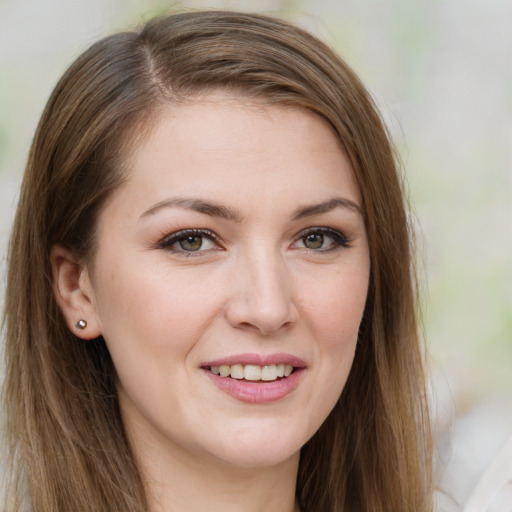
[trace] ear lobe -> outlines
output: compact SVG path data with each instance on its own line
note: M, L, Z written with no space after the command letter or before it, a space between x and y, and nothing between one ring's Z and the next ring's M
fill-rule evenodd
M56 244L52 248L50 254L50 260L52 268L54 292L69 329L78 337L84 339L93 339L101 335L93 297L93 291L88 271L72 253L61 245ZM81 328L78 323L81 319L86 321L86 328Z

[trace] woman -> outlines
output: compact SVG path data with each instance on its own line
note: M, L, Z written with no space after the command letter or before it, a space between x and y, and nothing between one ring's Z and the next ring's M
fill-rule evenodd
M198 12L154 19L139 31L119 33L98 42L77 59L58 84L39 123L27 166L11 241L6 306L7 370L4 397L12 474L8 510L16 510L26 489L31 511L93 510L154 511L181 510L422 511L431 510L431 456L421 351L418 341L409 232L401 184L386 131L367 92L348 66L313 36L282 21L268 17L230 12Z

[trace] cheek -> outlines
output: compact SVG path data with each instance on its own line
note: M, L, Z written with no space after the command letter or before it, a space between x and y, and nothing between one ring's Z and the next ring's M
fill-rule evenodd
M310 334L315 342L315 372L310 401L315 404L308 428L308 435L312 436L329 415L340 397L351 369L356 348L359 328L366 300L368 281L365 271L352 273L336 272L317 282L316 291L303 294L302 305L303 316Z
M117 262L115 273L98 275L98 282L102 282L101 291L97 296L97 309L104 337L109 340L111 344L120 342L144 345L146 351L176 350L180 345L186 346L213 313L213 304L218 300L212 292L213 287L206 282L186 272L158 270L149 266L145 268L130 262Z
M176 390L180 382L184 382L195 368L188 357L219 310L220 297L211 291L221 289L203 276L195 276L190 272L171 271L164 266L145 266L129 261L125 262L117 261L116 273L97 275L98 282L102 283L98 297L97 307L101 321L102 333L114 363L126 407L132 407L131 402L148 417L153 417L155 411L164 411L169 408L176 411L180 409L179 400L174 393L166 393L161 390ZM140 269L134 273L133 268Z
M325 276L321 281L317 281L313 290L309 285L307 291L303 290L301 294L301 304L310 328L314 331L316 339L323 349L337 352L345 350L355 344L367 296L368 280L368 274L365 267L358 271L352 272L336 272L329 276Z

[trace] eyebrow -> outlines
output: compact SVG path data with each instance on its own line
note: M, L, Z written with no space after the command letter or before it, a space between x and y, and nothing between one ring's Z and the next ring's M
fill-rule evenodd
M159 202L143 213L140 217L141 219L154 214L160 210L166 208L181 208L212 216L236 222L241 222L243 218L239 211L230 209L224 206L211 202L199 199L189 198L178 198L169 198ZM304 206L297 209L292 216L292 220L299 220L304 218L327 213L337 208L343 208L351 210L363 216L363 212L360 206L356 203L346 198L336 197L320 203Z
M141 219L154 214L158 211L164 208L174 208L176 207L194 211L215 217L237 222L241 222L242 216L238 211L232 210L212 202L206 201L200 199L186 198L181 198L170 198L162 201L156 204L146 211L140 216Z
M294 213L293 220L298 220L307 217L318 215L329 212L337 208L345 208L353 211L364 217L362 208L356 203L350 199L339 197L335 197L327 201L298 208Z

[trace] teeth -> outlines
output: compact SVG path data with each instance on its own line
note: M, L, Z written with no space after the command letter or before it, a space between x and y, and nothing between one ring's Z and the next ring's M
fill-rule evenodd
M261 380L262 372L262 370L260 366L254 365L245 365L244 370L244 376L246 380L255 381Z
M250 381L274 381L280 377L287 377L293 372L293 366L288 364L268 365L265 366L236 364L231 366L227 365L215 366L210 367L211 372L222 377L230 377L238 380L243 379Z
M235 379L242 379L245 377L244 366L240 364L234 364L236 365L231 365L231 377Z
M261 370L261 380L266 381L271 381L276 380L278 375L277 366L275 365L266 365L268 366L264 366Z

